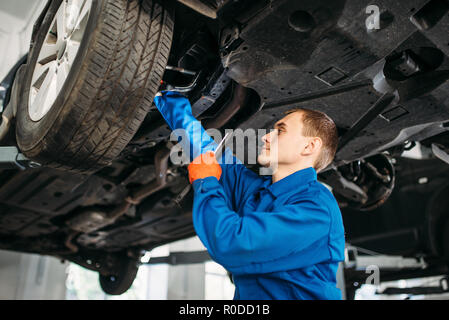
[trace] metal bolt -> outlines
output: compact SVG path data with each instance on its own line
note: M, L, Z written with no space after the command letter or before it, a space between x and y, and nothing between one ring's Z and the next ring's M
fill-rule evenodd
M30 161L28 165L30 168L34 168L41 167L41 164L38 163L33 161Z

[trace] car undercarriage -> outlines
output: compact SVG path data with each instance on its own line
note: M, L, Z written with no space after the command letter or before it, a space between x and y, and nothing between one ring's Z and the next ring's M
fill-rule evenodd
M3 161L0 168L0 248L56 256L99 272L102 289L111 294L121 293L132 284L143 252L173 241L194 236L191 214L193 191L187 177L187 167L171 163L170 155L176 142L170 139L170 130L152 102L155 92L167 88L183 92L190 100L194 114L206 129L268 129L292 107L304 107L326 112L338 126L340 144L334 162L317 176L319 180L331 187L342 211L347 243L379 253L426 259L431 274L447 274L449 265L449 218L448 214L449 140L449 45L447 37L449 26L449 3L445 0L381 1L320 0L202 1L79 1L80 18L88 2L90 10L69 35L74 39L79 30L85 30L78 37L74 56L70 59L70 40L60 40L58 17L65 0L50 1L35 25L29 54L17 63L2 83L5 91L0 143ZM54 61L56 70L67 61L70 69L47 109L34 104L52 68L46 66ZM416 145L421 149L422 159L409 159L402 154ZM361 281L366 275L348 270L350 282ZM46 46L56 46L55 52L46 56L41 53ZM390 279L401 279L404 275L399 272ZM255 146L245 145L248 153ZM256 163L247 167L258 170Z

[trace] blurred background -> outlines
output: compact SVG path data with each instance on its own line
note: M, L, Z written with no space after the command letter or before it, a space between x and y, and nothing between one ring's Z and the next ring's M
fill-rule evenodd
M186 265L170 265L166 264L152 265L142 265L139 269L136 279L130 289L122 295L115 296L107 295L101 290L98 279L98 273L85 269L78 265L58 260L52 257L6 251L0 251L0 300L7 300L98 300L164 300L168 299L181 300L200 300L204 299L225 300L232 300L234 293L234 286L231 282L224 268L212 261L202 263ZM167 256L171 252L205 250L197 236L156 248L142 258L145 262L151 257Z

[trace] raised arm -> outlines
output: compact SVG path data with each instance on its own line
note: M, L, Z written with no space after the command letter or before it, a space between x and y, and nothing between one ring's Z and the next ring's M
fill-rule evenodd
M191 161L198 156L208 151L214 151L217 146L214 140L210 137L197 119L193 115L191 105L188 99L178 92L163 91L154 98L154 102L160 112L169 126L173 130L180 129L184 129L185 136L181 136L179 142L185 151L189 150L189 159ZM226 194L231 201L233 209L237 210L251 186L259 179L258 175L249 170L242 164L240 160L233 156L232 151L226 148L219 160L223 172L220 181Z
M181 135L178 140L185 152L190 151L188 155L190 160L191 161L198 156L208 151L214 151L217 145L211 137L206 132L199 121L193 116L191 105L188 99L178 92L164 91L154 97L154 103L171 129L172 130L183 129L186 135L187 136Z

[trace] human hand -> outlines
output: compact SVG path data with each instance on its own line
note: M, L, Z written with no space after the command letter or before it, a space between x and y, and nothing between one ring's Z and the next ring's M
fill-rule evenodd
M221 177L222 171L221 167L216 159L213 150L208 152L204 153L197 157L189 164L188 168L189 176L189 180L191 184L197 179L201 179L212 176L216 177L218 181Z

